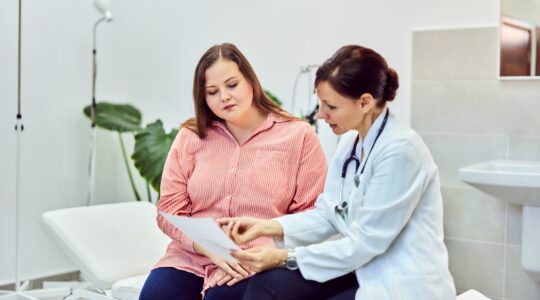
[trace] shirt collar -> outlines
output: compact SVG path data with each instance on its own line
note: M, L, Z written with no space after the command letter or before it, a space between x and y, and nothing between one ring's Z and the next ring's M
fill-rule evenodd
M261 132L266 130L272 127L274 123L279 123L288 121L289 120L280 115L272 112L269 112L265 120L261 123L257 129L255 129L250 138ZM213 126L220 128L229 134L230 134L230 132L226 126L224 121L220 120L214 120L212 123Z

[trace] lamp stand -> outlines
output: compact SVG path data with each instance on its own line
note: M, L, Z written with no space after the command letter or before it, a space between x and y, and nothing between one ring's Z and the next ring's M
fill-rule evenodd
M87 198L86 205L89 206L93 204L95 195L94 193L95 181L95 168L97 139L96 130L96 112L97 108L96 97L97 62L97 29L98 25L104 21L110 21L110 19L105 16L96 21L94 25L93 30L93 39L92 62L92 95L90 111L91 123L91 141L90 145L89 166L89 185Z

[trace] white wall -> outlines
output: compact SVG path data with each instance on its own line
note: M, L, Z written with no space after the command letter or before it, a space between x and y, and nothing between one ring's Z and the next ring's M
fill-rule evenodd
M501 9L502 13L508 16L529 22L536 26L540 26L540 0L505 0L501 2Z
M401 88L393 110L405 121L410 122L411 27L497 25L499 1L489 0L429 1L425 0L402 1L302 0L250 1L246 0L216 1L145 1L113 0L114 22L99 27L99 61L98 98L132 103L141 109L146 123L161 118L169 129L192 115L191 85L194 67L201 54L211 45L227 41L236 43L252 63L264 86L281 98L289 109L293 83L301 65L320 63L345 43L358 43L380 51L401 76ZM98 16L89 0L70 1L64 0L37 1L25 0L23 10L23 116L26 129L23 134L22 203L22 269L24 277L34 277L69 270L71 265L39 229L36 221L42 212L57 208L83 204L86 193L86 168L89 140L89 126L80 110L90 101L91 85L91 28ZM14 225L14 184L16 74L17 0L3 0L0 17L0 165L4 171L0 175L0 283L12 280ZM96 202L129 201L133 198L122 163L115 135L100 130L98 138ZM299 87L299 97L305 97L306 88Z

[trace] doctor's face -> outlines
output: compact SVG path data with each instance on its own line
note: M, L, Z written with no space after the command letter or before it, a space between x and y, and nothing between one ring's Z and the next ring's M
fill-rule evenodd
M351 99L342 95L333 89L327 81L322 81L316 86L316 91L320 102L317 114L317 118L322 119L328 124L336 135L340 135L345 133L350 130L358 128L364 116L361 109L361 106L358 101L351 100Z
M206 70L205 75L206 82L205 89L205 97L207 105L214 114L227 122L238 123L242 122L250 116L249 111L256 109L253 103L253 88L240 71L236 63L232 61L224 59L219 59L211 66Z

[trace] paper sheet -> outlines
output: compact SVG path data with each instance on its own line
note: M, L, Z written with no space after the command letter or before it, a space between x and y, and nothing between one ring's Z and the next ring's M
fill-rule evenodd
M215 221L211 218L196 218L180 216L176 216L163 212L159 213L184 233L188 235L191 239L206 249L217 255L218 255L229 261L236 262L238 261L230 255L230 250L241 250L221 229Z

